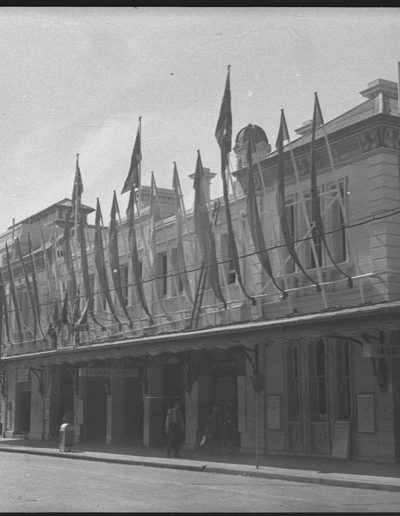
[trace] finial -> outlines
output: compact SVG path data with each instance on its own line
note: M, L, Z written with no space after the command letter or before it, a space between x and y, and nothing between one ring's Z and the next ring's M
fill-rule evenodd
M139 116L138 120L139 118L139 122L141 122L142 116Z
M230 71L231 65L229 65L231 64L227 65L227 69L229 73Z
M284 111L284 108L281 108L281 113L285 112Z

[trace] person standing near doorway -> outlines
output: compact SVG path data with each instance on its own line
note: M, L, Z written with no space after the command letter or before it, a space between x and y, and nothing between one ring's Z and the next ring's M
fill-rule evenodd
M179 457L179 450L181 442L184 426L182 413L179 400L174 400L173 403L170 403L170 407L167 412L166 421L166 431L168 438L168 443L166 453L169 458L172 450L173 453L173 457Z

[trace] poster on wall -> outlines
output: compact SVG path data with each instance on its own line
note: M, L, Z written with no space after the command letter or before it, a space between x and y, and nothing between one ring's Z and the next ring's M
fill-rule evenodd
M281 397L279 394L273 395L272 394L267 396L267 428L271 430L281 430Z
M356 395L357 415L357 431L360 433L375 433L375 412L374 393L361 393Z

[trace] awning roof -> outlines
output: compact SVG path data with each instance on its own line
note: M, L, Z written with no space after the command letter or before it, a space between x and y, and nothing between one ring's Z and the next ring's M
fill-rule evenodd
M284 343L299 339L313 340L323 337L360 337L363 333L374 334L378 331L400 331L400 301L332 310L305 315L297 315L276 319L251 322L191 331L128 339L118 341L71 347L34 353L1 357L3 365L13 364L18 365L38 366L82 363L86 361L116 359L127 357L154 356L166 353L178 353L191 350L214 349L225 349L238 346L250 347L257 344Z

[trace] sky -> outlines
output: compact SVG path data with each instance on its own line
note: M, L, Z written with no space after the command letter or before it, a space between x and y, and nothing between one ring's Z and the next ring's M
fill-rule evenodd
M0 233L12 224L13 217L17 222L72 194L76 156L78 152L84 189L82 203L94 207L99 197L105 223L108 223L113 191L117 192L121 213L125 213L128 194L120 195L128 171L139 119L142 115L142 184L149 184L152 170L159 187L171 188L173 164L176 160L187 207L193 203L193 185L188 176L194 172L198 148L204 165L218 174L212 181L211 194L213 198L222 194L219 148L214 135L226 78L227 65L231 65L233 136L249 123L260 125L274 147L279 124L280 109L284 107L291 137L296 137L294 130L312 117L314 90L318 94L325 121L332 119L365 100L358 93L379 77L397 82L397 64L400 59L400 8L213 7L0 7L0 45L2 56L0 70L0 178Z

